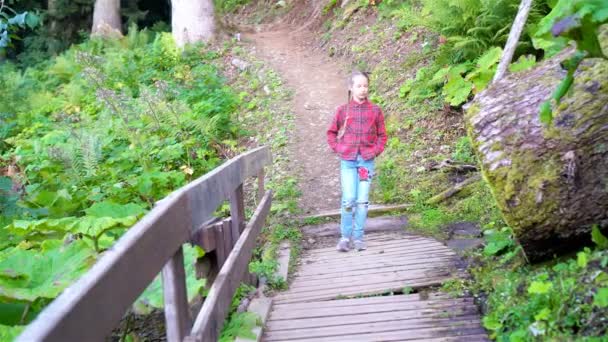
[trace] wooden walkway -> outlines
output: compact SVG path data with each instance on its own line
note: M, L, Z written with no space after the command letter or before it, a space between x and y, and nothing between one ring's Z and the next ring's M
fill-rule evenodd
M333 246L305 251L288 290L275 296L263 338L264 341L398 341L414 340L435 341L487 341L488 337L481 326L479 316L472 298L453 298L437 292L429 292L428 287L440 285L447 280L462 276L463 272L458 267L458 256L451 250L436 240L393 232L384 232L367 235L368 250L360 252L337 253ZM404 288L410 288L421 292L404 295Z

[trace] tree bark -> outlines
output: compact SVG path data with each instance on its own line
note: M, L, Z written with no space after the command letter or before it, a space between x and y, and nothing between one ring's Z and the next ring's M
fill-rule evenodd
M109 37L122 35L121 30L122 23L120 13L120 0L96 0L95 2L93 16L92 35Z
M608 227L608 76L608 61L594 59L585 61L576 73L573 87L554 112L553 124L546 126L539 121L539 107L551 94L566 73L558 64L570 51L541 63L533 70L510 75L493 84L478 95L466 113L468 131L480 161L484 178L488 182L507 224L513 228L515 234L528 256L533 260L543 259L558 253L568 251L590 242L591 225L598 224L605 232Z
M214 6L212 0L172 0L172 33L178 47L183 47L186 43L207 42L214 38L215 34L215 27Z

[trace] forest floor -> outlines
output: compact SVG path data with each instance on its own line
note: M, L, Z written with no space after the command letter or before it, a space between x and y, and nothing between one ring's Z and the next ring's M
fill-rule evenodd
M342 72L344 68L334 60L314 52L311 47L312 39L303 31L293 33L286 27L266 32L249 34L244 37L254 45L257 56L266 61L272 69L277 70L294 94L290 106L295 114L295 128L289 149L290 168L296 172L302 194L298 204L305 214L313 214L321 211L339 208L340 191L339 168L339 159L329 148L326 141L326 132L337 106L346 101L347 95L346 73Z

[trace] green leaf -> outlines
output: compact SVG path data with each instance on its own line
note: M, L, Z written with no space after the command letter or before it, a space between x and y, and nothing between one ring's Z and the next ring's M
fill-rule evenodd
M592 241L599 247L604 249L608 248L608 238L605 237L601 232L598 226L599 225L593 225L591 234L592 236Z
M477 61L477 66L482 69L489 69L493 66L497 64L499 62L502 55L502 48L498 47L495 47L485 52Z
M95 262L97 253L81 240L77 240L66 246L60 243L47 243L44 250L26 250L16 247L6 253L0 261L0 299L27 301L32 302L39 298L45 298L52 299L56 297L68 286L76 280ZM55 248L47 248L53 246Z
M587 265L588 260L587 258L587 254L584 252L578 252L577 255L577 265L581 268L585 268Z
M553 115L552 114L551 101L547 100L547 101L543 102L540 107L539 118L541 122L542 123L548 125L552 122Z
M403 98L411 91L414 81L413 79L409 79L405 81L400 88L399 97L402 98Z
M12 341L16 339L19 334L25 329L25 326L12 326L0 325L0 341Z
M608 288L604 287L605 288L600 288L596 294L595 293L594 298L593 305L602 308L608 307Z
M518 72L530 69L531 68L535 65L536 65L536 57L533 55L523 56L522 54L516 62L512 63L509 67L510 72Z
M57 219L44 219L31 221L21 220L15 220L11 225L7 226L8 231L20 236L26 237L29 239L43 238L47 235L55 233L63 233L84 234L90 237L95 237L110 229L128 228L137 222L137 216L129 216L120 218L104 217L85 216L83 217L68 217Z
M502 323L495 317L493 316L487 316L483 317L483 325L486 329L495 331L499 330L503 327Z
M40 21L40 18L36 15L30 12L28 12L26 18L25 17L25 22L26 26L32 29L39 25Z
M535 320L538 321L547 320L549 317L551 313L551 311L550 309L545 307L539 312L535 315Z
M443 89L443 94L446 100L449 104L453 106L457 106L465 102L468 98L470 94L473 87L473 83L466 81L459 75L454 75L456 76L451 76L449 80L446 84Z
M188 244L183 245L184 259L184 263L186 278L186 284L188 297L188 301L192 301L197 295L201 293L206 283L206 279L196 279L195 261L201 250ZM148 314L155 308L162 309L164 306L162 283L161 278L159 274L154 280L139 297L133 305L132 308L135 313L142 314Z
M553 285L552 283L548 282L537 281L533 281L529 287L528 288L528 293L533 294L545 294L549 292L552 289Z
M97 217L101 217L122 218L126 217L131 216L141 217L146 211L144 207L138 204L132 203L124 204L126 205L117 204L111 201L106 201L102 202L96 203L89 208L85 210L86 214L90 216Z

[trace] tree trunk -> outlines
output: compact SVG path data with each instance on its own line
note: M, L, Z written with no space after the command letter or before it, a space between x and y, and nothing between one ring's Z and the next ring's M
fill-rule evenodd
M103 37L121 36L121 27L122 25L120 13L120 0L96 0L95 2L93 16L92 35L105 36Z
M495 83L478 95L466 112L468 131L482 166L482 172L491 189L508 225L512 227L516 236L529 257L537 260L576 248L590 241L591 226L597 224L605 231L608 226L608 76L608 61L595 59L585 61L575 76L573 87L554 112L553 124L546 126L539 122L539 105L548 99L565 74L559 63L567 53L562 53L554 58L543 62L532 70L511 75Z
M215 22L213 0L172 0L172 30L173 36L176 42L177 46L182 47L188 43L203 42L207 42L214 38L215 30Z

